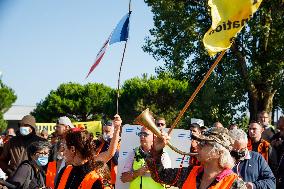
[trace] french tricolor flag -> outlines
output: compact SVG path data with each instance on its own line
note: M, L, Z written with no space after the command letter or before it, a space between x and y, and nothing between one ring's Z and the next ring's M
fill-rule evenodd
M127 41L129 33L129 19L131 12L129 12L121 19L111 34L102 47L99 51L97 55L94 63L91 67L86 77L87 78L97 66L99 64L103 57L109 45L116 43L116 42Z

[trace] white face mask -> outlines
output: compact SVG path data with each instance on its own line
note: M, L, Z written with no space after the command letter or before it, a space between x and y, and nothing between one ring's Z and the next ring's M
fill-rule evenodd
M106 142L107 141L110 139L110 136L105 133L103 133L103 138Z
M30 134L30 127L20 127L20 131L21 135L25 136L29 134Z

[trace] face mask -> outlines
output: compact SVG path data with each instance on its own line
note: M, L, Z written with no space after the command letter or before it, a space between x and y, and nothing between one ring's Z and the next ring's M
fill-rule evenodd
M230 152L231 156L235 158L236 160L240 160L241 158L245 157L246 153L246 150L242 151L232 151Z
M30 130L29 129L31 128L27 127L20 127L20 131L21 135L25 136L29 134L30 134Z
M36 162L38 166L43 166L47 165L48 161L48 156L40 156L42 157L38 157L36 161Z
M103 133L103 138L106 142L107 141L110 139L110 136L105 133Z

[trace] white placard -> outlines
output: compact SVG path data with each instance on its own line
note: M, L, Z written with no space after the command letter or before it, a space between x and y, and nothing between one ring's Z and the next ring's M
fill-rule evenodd
M122 170L124 166L128 153L138 146L140 145L139 138L137 134L141 131L141 126L135 125L124 125L122 129L120 150L118 162L118 172L116 182L116 189L128 189L129 187L129 183L122 183L120 179ZM178 129L174 129L171 134L171 142L174 146L183 151L188 152L190 151L191 138L191 134L189 130ZM170 149L171 148L166 147L166 151L167 151L171 159L171 163L172 167L179 167L183 156L178 154ZM183 166L186 167L189 165L189 156L186 156L184 161ZM169 129L165 129L166 132Z

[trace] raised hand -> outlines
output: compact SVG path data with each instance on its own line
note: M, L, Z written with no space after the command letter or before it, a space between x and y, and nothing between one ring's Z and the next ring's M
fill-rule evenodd
M115 130L120 129L122 122L122 121L119 115L117 113L114 117L113 122L114 128Z

